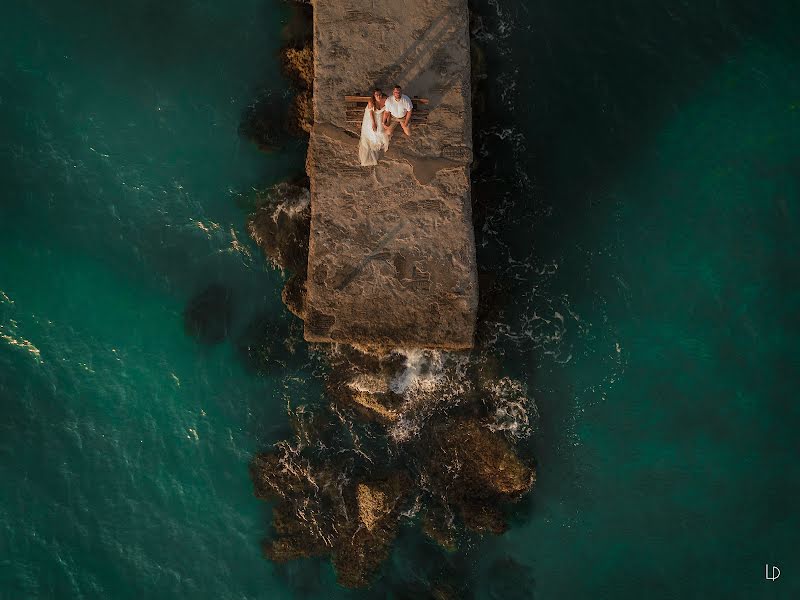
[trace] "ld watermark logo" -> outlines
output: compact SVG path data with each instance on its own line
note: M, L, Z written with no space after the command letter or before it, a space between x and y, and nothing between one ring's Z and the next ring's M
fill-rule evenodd
M771 568L769 564L765 564L765 577L767 580L774 581L779 578L781 573L780 569L776 566L771 566Z

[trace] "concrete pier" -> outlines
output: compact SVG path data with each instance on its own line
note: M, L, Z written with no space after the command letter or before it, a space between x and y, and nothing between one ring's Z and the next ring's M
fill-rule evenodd
M386 349L410 347L464 349L473 345L478 293L470 198L470 166L472 155L469 24L466 0L317 0L314 4L314 40L315 62L314 101L315 126L311 136L306 168L311 180L311 225L304 338L314 342L340 342ZM368 95L376 85L389 95L394 84L400 84L407 95L429 98L427 123L412 127L410 140L397 128L388 153L376 167L360 167L358 160L358 138L347 128L344 96L356 94Z

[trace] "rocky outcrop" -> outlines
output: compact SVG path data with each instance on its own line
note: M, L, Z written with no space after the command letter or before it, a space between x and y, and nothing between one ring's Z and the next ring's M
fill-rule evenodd
M308 189L288 183L282 183L258 194L259 207L249 217L247 223L248 232L272 265L282 271L290 271L292 274L286 282L282 294L282 299L291 312L301 319L305 317L306 291L306 276L310 214Z
M303 91L296 94L292 100L289 107L289 123L290 131L295 135L310 135L313 125L313 102L311 93L307 91Z
M281 61L284 74L292 83L295 93L290 104L288 125L291 132L296 135L310 135L314 121L313 97L312 92L314 77L314 55L312 46L308 44L299 48L289 46L282 49L281 54Z
M314 57L312 45L308 44L300 48L292 47L286 47L281 50L281 63L285 76L290 79L297 88L305 90L311 90L313 86L314 74Z
M264 547L268 557L279 562L301 556L331 556L341 584L353 587L365 586L379 569L402 522L418 522L426 534L449 552L457 549L466 531L499 534L506 530L505 510L531 488L536 478L533 466L518 454L516 428L497 428L497 408L512 400L524 409L528 405L519 398L526 390L509 379L491 377L488 368L462 372L463 363L412 354L392 353L381 357L346 346L325 352L330 369L326 385L328 403L309 412L291 413L296 438L281 443L276 453L258 455L251 466L256 496L280 499L275 509L275 532ZM392 433L397 427L408 434L396 436ZM519 415L520 423L529 423L528 415Z
M238 133L257 145L261 151L274 152L282 149L293 136L308 137L313 124L313 101L312 96L313 74L313 51L310 22L311 10L308 4L294 4L282 34L286 45L281 51L281 63L284 75L289 81L294 93L288 104L283 93L275 90L266 89L243 111Z
M535 471L521 460L506 439L490 431L484 423L474 419L464 418L437 423L428 429L422 439L424 464L432 484L447 501L450 506L456 509L467 527L479 532L501 533L507 529L502 506L514 501L531 489L535 479Z
M288 183L281 183L258 194L258 209L248 217L247 230L251 237L262 250L267 258L274 267L283 271L288 270L295 273L306 273L310 212L308 190Z
M275 454L258 454L250 465L257 496L278 501L273 510L273 536L263 544L264 553L269 559L279 563L303 557L330 556L336 569L339 584L349 587L364 587L386 558L397 533L401 511L407 508L409 480L404 474L396 472L381 480L343 481L338 477L344 466L335 462L314 466L303 458L284 452L282 456Z
M348 346L341 346L334 352L329 353L330 370L326 383L326 394L343 408L354 410L361 419L386 425L399 420L402 399L390 389L390 383L392 378L402 366L403 356L396 354L377 355Z

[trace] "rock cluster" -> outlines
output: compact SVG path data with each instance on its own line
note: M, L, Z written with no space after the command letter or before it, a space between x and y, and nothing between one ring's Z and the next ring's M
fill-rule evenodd
M332 403L314 414L304 412L293 414L294 439L280 442L276 452L257 455L250 467L257 497L278 500L273 512L274 533L264 545L267 558L280 562L300 557L331 556L340 584L357 588L370 582L386 556L401 524L418 522L426 534L446 550L455 550L467 532L500 534L506 529L505 509L533 487L536 472L528 460L521 458L515 445L517 439L492 429L495 401L476 373L466 375L471 384L458 389L456 401L439 402L440 387L424 385L412 401L410 384L403 390L400 382L408 375L409 365L400 355L374 356L350 347L329 352L328 396ZM395 442L389 434L393 427L413 424L414 434ZM425 377L415 366L414 377Z
M264 90L243 112L239 128L239 133L253 142L263 151L270 152L281 150L292 136L307 138L311 131L314 119L312 90L314 75L314 63L310 21L310 4L298 4L292 12L292 16L284 29L283 35L285 44L280 53L280 60L283 72L291 84L293 94L288 106L283 93L272 90Z
M314 119L313 96L314 62L313 50L310 43L300 48L286 47L281 51L281 61L284 73L292 83L295 90L295 94L290 105L289 114L289 128L293 133L307 135L311 133Z
M349 587L363 587L387 557L398 530L402 511L408 509L410 487L407 476L400 472L389 473L386 477L378 479L371 477L354 482L342 478L347 466L341 461L325 461L315 464L285 448L281 454L258 454L250 465L257 497L277 501L273 509L273 537L263 542L265 557L279 563L303 557L328 556L332 559L340 584Z

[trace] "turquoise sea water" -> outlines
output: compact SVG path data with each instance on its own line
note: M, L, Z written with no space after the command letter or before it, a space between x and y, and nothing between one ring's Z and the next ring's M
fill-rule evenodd
M337 590L329 564L309 560L279 568L261 559L259 543L268 530L268 508L254 498L246 466L252 453L287 435L285 404L318 401L319 385L311 366L255 374L238 351L256 319L285 324L290 318L280 302L281 277L267 268L243 230L252 191L302 170L303 146L267 156L236 134L242 112L263 88L285 93L276 58L286 6L270 0L221 4L189 0L171 3L17 2L7 5L0 26L0 496L0 598L198 598L397 597L443 572L467 580L477 598L792 598L800 595L797 498L800 491L796 402L799 322L800 48L793 30L800 11L793 3L702 2L477 1L484 25L475 32L489 63L490 108L476 125L475 201L488 209L477 233L480 264L506 282L511 291L496 323L489 324L506 371L526 382L542 417L532 442L540 469L536 491L516 509L509 532L448 556L408 529L373 592ZM201 346L183 331L183 309L193 294L217 282L233 292L231 335L218 346ZM766 562L783 569L778 582L764 581Z

